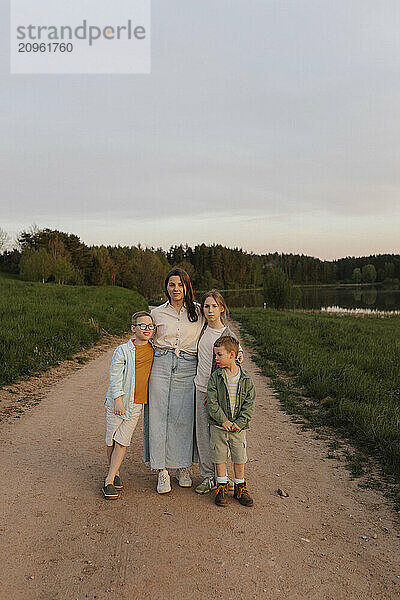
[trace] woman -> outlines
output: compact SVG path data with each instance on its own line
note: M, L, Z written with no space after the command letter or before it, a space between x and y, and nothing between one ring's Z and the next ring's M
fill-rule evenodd
M159 471L157 487L157 493L165 493L171 491L170 477L168 469L173 468L177 469L176 477L181 487L191 487L192 483L188 469L192 466L193 456L194 393L194 381L197 365L197 344L204 322L200 307L193 299L193 292L189 276L183 269L175 268L168 273L165 282L165 291L169 301L150 311L156 327L154 338L155 352L149 387L149 404L145 416L143 460L150 463L150 467Z

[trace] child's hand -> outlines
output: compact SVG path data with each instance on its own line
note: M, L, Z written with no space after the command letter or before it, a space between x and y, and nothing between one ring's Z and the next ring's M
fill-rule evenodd
M241 430L236 423L232 423L231 430L234 432L240 432Z
M118 415L120 416L125 414L125 410L124 405L122 400L122 396L118 397L114 400L114 414Z
M230 431L233 424L231 421L227 420L224 422L223 422L221 426L227 431Z
M238 364L242 364L244 356L243 351L241 350L239 350L236 361L237 361Z

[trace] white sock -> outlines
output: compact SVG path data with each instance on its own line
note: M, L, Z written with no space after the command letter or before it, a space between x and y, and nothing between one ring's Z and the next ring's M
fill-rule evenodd
M245 482L244 478L242 479L240 479L234 478L234 483L237 484L243 483Z
M223 484L228 482L228 480L227 476L219 477L217 475L217 483L219 484Z

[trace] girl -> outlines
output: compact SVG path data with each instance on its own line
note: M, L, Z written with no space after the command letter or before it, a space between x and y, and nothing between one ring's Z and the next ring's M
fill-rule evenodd
M213 289L204 295L201 302L201 311L206 320L201 332L198 344L198 362L196 376L194 381L196 390L195 403L196 417L196 439L199 458L199 469L204 481L195 488L196 493L204 494L209 492L216 487L214 465L210 456L210 438L206 404L207 386L211 373L216 367L214 351L214 342L223 335L228 335L236 337L227 325L228 311L224 298L218 291ZM238 359L242 363L243 354L240 348Z
M188 469L192 466L193 456L194 393L194 380L197 364L197 343L204 324L204 318L200 309L200 305L194 302L192 288L189 276L183 269L175 268L168 273L165 282L165 291L169 301L150 311L157 329L154 337L155 355L149 385L149 405L145 415L143 461L150 462L150 467L159 471L157 487L157 493L171 492L170 477L167 469L177 468L176 477L181 487L191 487L192 483Z

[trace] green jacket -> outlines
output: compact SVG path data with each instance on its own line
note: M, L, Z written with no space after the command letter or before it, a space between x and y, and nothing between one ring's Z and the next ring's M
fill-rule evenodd
M231 414L228 390L224 379L223 369L218 368L212 373L208 383L207 398L208 422L215 425L221 426L224 421L229 420L237 424L240 429L247 429L255 407L256 392L254 384L249 373L239 366L241 372L238 384L235 415Z

